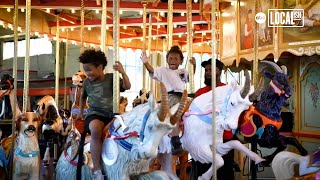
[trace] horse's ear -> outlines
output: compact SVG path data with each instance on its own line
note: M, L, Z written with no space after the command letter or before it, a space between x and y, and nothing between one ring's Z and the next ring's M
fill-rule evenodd
M148 99L148 101L149 107L151 112L154 112L156 108L156 101L153 95L151 94Z
M265 71L264 73L265 77L270 78L268 79L273 79L273 75L268 71Z
M45 110L45 103L43 103L42 108L42 110Z

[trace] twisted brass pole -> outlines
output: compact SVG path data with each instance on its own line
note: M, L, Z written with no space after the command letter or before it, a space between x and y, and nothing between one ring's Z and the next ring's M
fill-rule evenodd
M25 37L26 43L26 53L24 65L24 80L23 99L23 108L22 113L25 113L27 110L28 105L29 87L29 78L30 60L30 38L31 20L31 0L26 0L26 33Z
M119 10L120 0L113 0L113 64L115 64L117 60L118 62L119 60L119 51L120 29L119 18L120 20L119 14ZM119 97L120 93L119 84L120 86L119 77L119 72L115 71L113 74L113 112L115 112L115 113L119 112Z
M143 7L143 47L142 51L145 52L146 52L147 48L146 38L147 34L146 28L147 26L146 22L147 20L147 16L146 11L147 1L142 1ZM143 87L142 86L143 91L146 91L147 84L146 75L146 69L147 68L143 67L142 83Z
M188 63L189 79L189 93L194 93L194 68L192 64L187 61L192 58L193 54L192 49L193 44L193 40L192 19L192 0L188 0L186 1L187 11L187 46L188 58L186 63Z
M168 42L167 49L171 48L173 43L173 36L172 38L173 34L173 0L168 0L168 7L167 22L168 26L167 24L168 40Z
M55 73L56 71L55 78L55 101L58 106L59 104L59 84L60 68L60 57L59 53L60 47L60 36L59 19L59 13L56 17L56 42L55 60L56 58L55 65Z

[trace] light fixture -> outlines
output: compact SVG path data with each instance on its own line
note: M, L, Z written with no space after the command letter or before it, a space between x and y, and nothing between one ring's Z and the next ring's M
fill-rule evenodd
M7 8L7 12L11 12L11 8Z
M99 10L97 8L95 12L97 13L95 14L99 14Z
M160 28L160 24L159 25L158 23L157 28Z
M35 37L36 36L39 36L39 32L34 32Z
M57 37L55 36L54 35L53 40L57 40Z
M71 9L71 13L75 13L75 10L73 9Z
M182 36L183 35L179 34L178 37L181 38Z
M177 28L177 25L175 24L172 26L175 28Z
M91 27L88 27L88 30L91 31Z
M71 31L74 31L74 28L72 26Z
M62 39L62 42L66 43L67 41L67 39Z
M17 30L20 32L22 32L22 28L20 27L19 26Z
M123 29L127 29L127 26L123 26Z
M23 8L22 7L21 12L25 12L25 9Z
M13 29L12 23L11 25L9 22L8 27L9 29Z
M110 29L109 28L109 26L106 26L106 30Z
M45 10L47 11L45 12L50 13L50 9L49 8Z
M128 39L129 44L132 40L133 39Z
M4 22L0 20L0 25L3 26L4 26Z
M184 12L181 12L181 16L184 16Z
M153 36L153 40L156 40L156 38L157 37Z
M206 32L203 32L202 35L205 36L206 34Z
M235 2L232 1L231 4L233 7L235 4Z
M61 28L62 32L66 31L65 30L65 28Z
M165 16L165 14L162 10L162 12L160 12L160 16Z
M119 14L122 15L123 13L122 9L121 11L120 9Z
M199 0L194 0L195 3L199 2L197 1Z
M143 15L143 11L140 10L139 13L141 15Z

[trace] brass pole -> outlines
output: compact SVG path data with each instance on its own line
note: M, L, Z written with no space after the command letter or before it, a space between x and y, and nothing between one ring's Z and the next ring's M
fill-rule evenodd
M60 47L60 36L59 19L59 13L56 17L56 50L55 55L56 59L55 64L55 73L56 71L55 78L55 101L58 106L59 106L59 85L60 69L60 57L59 53Z
M81 4L80 17L81 15L80 19L81 23L80 28L80 42L81 40L80 45L80 55L84 50L84 38L83 34L84 30L84 12L85 14L84 5L84 0L81 0ZM80 70L83 71L83 67L80 62Z
M30 60L30 38L31 20L31 0L26 0L26 33L25 37L26 43L26 53L24 65L24 80L23 99L23 108L22 113L25 113L27 110L28 103L29 87L29 78Z
M211 25L212 45L212 87L216 87L216 63L215 59L216 39L216 29L215 25L216 17L216 3L218 3L218 1L216 0L214 1L212 1L212 8L211 21ZM213 137L216 133L216 105L215 88L212 88L212 131ZM213 156L213 160L212 164L213 172L212 179L215 180L217 179L217 172L215 159L216 153L215 148L216 150L216 138L212 138L213 142L212 141L212 146L213 152L212 150Z
M152 16L153 15L149 14L149 27L148 36L149 34L148 41L148 49L149 55L151 62L152 66L155 67L155 63L156 59L152 55L151 51L152 41ZM154 88L154 80L151 79L149 75L148 77L147 75L149 84L148 90L150 90L153 94Z
M67 32L65 33L67 33L65 45L66 46L65 49L66 49L65 51L65 55L64 70L64 76L65 80L64 84L65 82L64 87L64 109L67 109L67 77L66 73L67 74L68 58L68 29L66 30Z
M257 85L258 81L257 83L258 77L258 29L257 24L255 20L253 20L254 22L253 32L254 36L254 52L253 69L252 75L253 77L253 84L256 85ZM257 13L257 0L255 0L255 5L254 12Z
M142 1L143 7L143 47L142 51L146 53L147 48L146 37L147 33L146 30L147 24L146 26L147 16L146 11L147 1ZM143 91L146 91L147 83L146 76L147 72L146 74L146 69L147 68L143 67L143 73L142 80L143 84L142 82L143 88L142 86Z
M107 12L107 0L102 0L102 8L101 25L101 40L100 38L101 44L101 51L105 53L105 54L107 53L106 50L106 26L107 14L106 16Z
M168 42L167 49L171 48L173 43L173 36L172 38L173 34L173 0L168 0L168 7L167 22L168 23L167 27L168 37Z
M120 17L119 16L119 12L120 0L113 0L113 64L115 64L119 59L119 48L120 26L119 22ZM120 92L119 85L119 74L117 71L113 73L113 112L117 113L118 111L119 113L119 98Z
M190 58L186 60L188 61L188 60L193 57L192 47L193 43L193 39L192 34L193 34L192 25L192 0L188 0L186 1L187 11L187 48L188 56L186 57ZM194 93L194 68L192 64L188 62L185 62L189 64L188 68L189 74L189 81L190 79L189 86L189 93Z

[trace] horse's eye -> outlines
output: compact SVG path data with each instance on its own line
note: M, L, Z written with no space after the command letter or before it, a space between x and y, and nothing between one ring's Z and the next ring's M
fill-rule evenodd
M235 103L231 102L231 106L234 106L234 104Z

